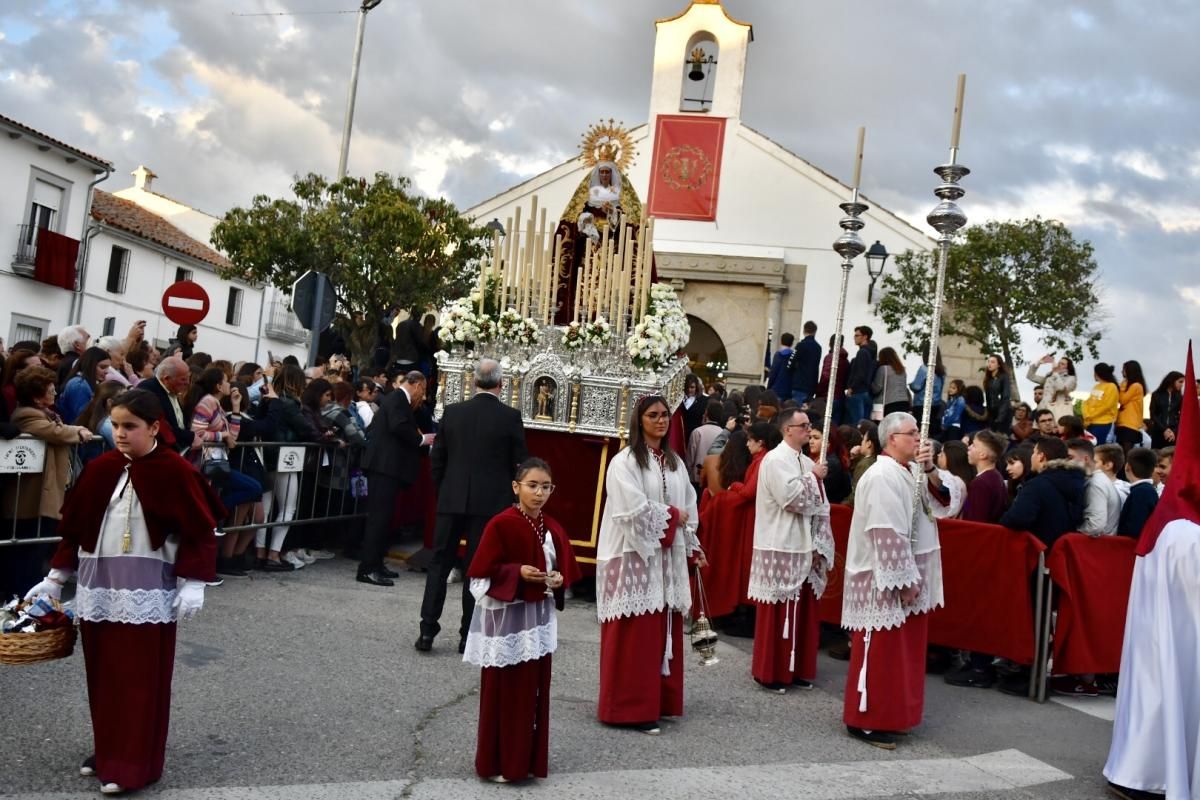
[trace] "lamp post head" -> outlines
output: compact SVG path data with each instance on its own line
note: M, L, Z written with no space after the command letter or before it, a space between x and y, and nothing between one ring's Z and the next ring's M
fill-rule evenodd
M497 233L503 238L506 234L506 233L502 223L497 218L493 218L493 220L486 224L484 227L490 231L493 231Z
M887 261L890 255L886 249L878 239L868 249L865 255L865 259L867 263L868 272L871 276L876 278L882 275Z
M360 11L367 12L379 6L382 0L362 0Z

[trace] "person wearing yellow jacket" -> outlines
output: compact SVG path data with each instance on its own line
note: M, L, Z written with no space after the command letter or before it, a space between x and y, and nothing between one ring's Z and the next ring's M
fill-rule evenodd
M1095 385L1090 395L1082 404L1083 420L1086 430L1095 437L1097 444L1111 443L1114 432L1114 424L1117 420L1120 402L1120 393L1116 382L1113 366L1102 362L1097 364L1094 369Z
M1116 440L1127 454L1131 448L1143 446L1144 410L1144 399L1148 391L1146 385L1142 369L1138 361L1130 360L1122 365L1123 380L1119 387L1119 410L1116 422Z

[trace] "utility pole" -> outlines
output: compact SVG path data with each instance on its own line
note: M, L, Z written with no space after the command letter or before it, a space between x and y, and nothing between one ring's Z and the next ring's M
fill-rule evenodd
M346 176L349 151L361 57L365 31L366 18L368 13L380 4L383 0L362 0L359 11L355 46L353 56L352 70L348 93L337 175L339 181Z

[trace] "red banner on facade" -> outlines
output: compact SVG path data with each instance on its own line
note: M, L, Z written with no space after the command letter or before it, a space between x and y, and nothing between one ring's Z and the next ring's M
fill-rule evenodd
M647 202L647 214L653 217L715 222L724 134L726 120L722 118L660 115L657 120L649 190Z

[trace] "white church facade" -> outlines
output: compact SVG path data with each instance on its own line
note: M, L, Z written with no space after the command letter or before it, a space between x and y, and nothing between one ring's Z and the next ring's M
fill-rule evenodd
M722 371L732 385L761 380L765 351L776 346L781 332L792 332L798 339L805 320L818 324L818 340L825 350L834 326L841 276L841 261L830 245L840 234L838 204L850 200L850 186L773 141L740 119L746 60L754 32L750 24L732 18L718 0L694 0L679 16L658 20L648 122L628 132L640 155L625 174L650 215L654 215L654 260L659 280L674 284L693 327L687 351L693 362L703 365L720 353L727 361ZM713 194L707 220L655 214L651 183L655 138L663 120L676 124L691 119L724 121ZM527 212L534 198L553 215L566 208L588 170L583 154L470 208L465 212L480 223L511 218L519 207ZM870 206L861 236L868 245L877 240L890 254L934 248L930 234L863 197ZM880 345L901 348L900 336L890 336L868 300L869 277L864 258L859 257L851 274L844 332L848 343L854 325L872 326ZM955 377L974 378L980 355L959 341L942 341L948 374ZM907 358L911 375L920 358L914 354ZM848 143L853 128L847 123Z

